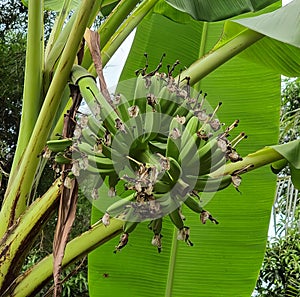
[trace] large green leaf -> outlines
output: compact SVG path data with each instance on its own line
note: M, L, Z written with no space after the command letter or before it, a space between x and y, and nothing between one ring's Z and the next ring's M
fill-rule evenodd
M186 224L191 227L191 239L194 243L194 247L190 247L173 239L175 230L167 218L164 222L163 231L163 249L161 254L157 254L156 249L150 245L152 234L148 231L145 223L138 226L137 230L130 235L128 246L116 255L112 253L118 240L107 243L89 255L89 284L91 297L106 296L194 296L250 296L255 284L264 254L267 233L275 186L275 177L268 168L263 168L245 175L241 188L242 196L231 187L215 195L211 201L207 195L201 198L209 203L205 206L220 221L219 225L208 224L201 225L197 216L183 209L187 219ZM223 104L219 114L220 120L229 124L236 119L240 119L240 130L246 132L250 138L239 146L239 151L244 155L254 151L268 144L276 144L279 119L280 75L275 75L265 68L236 57L202 80L197 87L208 93L208 101L214 106L222 99ZM182 25L173 22L159 15L154 14L149 18L145 19L139 27L128 59L121 77L124 80L134 76L134 71L145 64L143 53L149 52L149 69L154 69L164 51L168 54L164 65L173 63L176 59L180 59L182 67L190 65L202 53L208 52L219 38L223 24L203 24L195 21ZM99 219L100 213L94 212L94 220ZM201 33L206 31L207 35Z
M252 0L247 1L241 0L232 0L228 1L218 0L209 1L205 0L164 0L168 3L175 8L183 12L186 12L190 15L197 20L206 21L217 21L222 20L239 15L243 13L249 12L253 12L261 9L273 3L278 2L278 0L266 0L262 1L258 0Z
M300 19L299 10L300 0L294 0L293 2L273 12L251 18L246 18L239 20L226 22L222 38L216 48L222 46L226 41L230 40L243 31L246 27L260 33L266 36L239 55L242 57L265 66L281 74L288 76L300 76L300 26L299 28Z
M282 155L288 161L291 175L291 178L294 185L299 191L300 189L300 140L295 140L288 143L282 145L278 145L272 146L272 148Z

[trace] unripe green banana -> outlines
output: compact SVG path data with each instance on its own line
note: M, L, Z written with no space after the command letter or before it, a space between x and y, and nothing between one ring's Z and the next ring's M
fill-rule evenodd
M215 192L223 189L227 187L232 183L232 179L231 175L227 175L219 177L213 178L208 175L203 175L205 176L200 176L196 178L196 182L194 188L196 191L201 192Z
M109 193L108 193L110 197L114 197L116 194L116 188L115 188L118 183L120 179L118 174L115 171L114 174L109 175L108 178L109 189Z
M203 208L201 207L199 199L189 194L183 200L184 203L188 208L197 213L201 213L203 210Z
M212 164L210 169L208 173L208 171L204 174L213 172L217 170L226 164L227 161L225 156L224 153L225 152L220 151L222 150L218 148L215 152L212 158L211 163Z
M153 94L156 98L158 97L161 90L166 84L166 81L158 74L157 76L156 74L152 76L151 79L149 90L149 93Z
M213 139L209 141L203 146L199 149L198 148L199 166L199 175L204 175L211 172L215 170L226 163L226 159L225 154L218 146L218 142L217 138L213 138ZM191 167L192 164L187 165Z
M54 153L63 152L73 144L73 139L71 138L63 138L65 139L51 140L47 141L47 145L50 150Z
M124 198L118 200L109 206L106 210L107 213L112 217L118 216L119 215L125 211L128 210L128 207L131 207L131 202L135 199L136 195L136 193L133 193L128 196Z
M81 133L81 137L85 140L83 141L89 144L89 145L94 146L94 144L95 144L97 140L97 136L91 131L89 127L85 127L87 128L82 129Z
M174 117L171 122L170 125L170 130L169 136L167 141L166 154L167 157L172 157L176 159L178 158L181 146L181 141L183 126L183 124L179 123L177 116L176 118Z
M89 163L91 166L101 170L102 169L114 169L114 164L111 159L110 159L106 157L101 157L94 155L88 155L88 159Z
M135 90L133 103L132 105L138 106L140 114L142 114L146 112L147 101L146 97L149 92L149 88L146 87L147 80L141 75L139 75L136 80L136 85Z
M87 124L90 129L97 137L98 138L103 138L106 132L106 130L104 126L103 128L102 122L98 121L93 115L89 115L91 116L88 116L88 120Z
M116 171L112 168L97 168L88 164L87 168L85 169L88 171L93 174L104 176L111 174L112 174Z
M146 112L143 116L143 124L142 126L144 131L143 132L143 137L141 137L141 142L144 143L148 142L150 139L154 139L159 131L160 125L160 114L157 113L153 111L151 106L149 105L147 105L146 110Z
M172 222L176 227L179 231L180 230L184 228L184 223L182 217L180 213L180 208L177 208L169 214L169 216Z
M167 183L161 180L157 180L155 184L154 183L153 192L157 194L163 193L161 194L166 193L167 193L171 190L172 186L171 187L170 183Z
M175 92L170 92L169 88L168 86L164 86L161 90L158 95L159 105L160 105L161 113L165 114L166 115L173 116L175 112L182 100L177 96Z
M162 227L162 223L163 221L162 217L156 219L151 221L148 226L150 230L152 230L154 234L156 234L157 235L161 233Z
M72 161L72 159L66 156L64 153L60 152L56 154L54 158L54 161L58 164L70 164Z
M91 145L86 142L81 142L76 144L79 151L85 153L85 154L99 157L104 158L108 158L103 153L97 152L93 149L95 148L91 146Z
M169 176L170 176L173 183L175 183L180 177L182 172L181 167L178 163L177 160L171 157L169 157L170 169L168 171Z
M111 159L112 151L111 147L106 144L104 138L103 140L98 138L97 137L91 130L91 129L87 127L82 130L82 141L77 144L79 150L84 152L90 155L91 154L96 155L105 156ZM98 152L102 150L102 153Z
M166 143L163 143L155 140L158 138L156 136L156 139L152 141L149 141L148 145L150 150L153 154L158 153L162 154L160 155L165 155L166 149Z
M134 231L134 230L137 226L139 223L140 222L132 221L124 221L123 227L123 231L128 234Z
M181 148L179 159L180 157L181 163L191 159L198 159L195 155L198 145L199 147L200 140L197 135L197 132L201 124L200 123L197 117L193 116L188 122L183 132L181 140L181 144L182 150Z
M130 119L129 108L131 107L130 103L125 96L121 94L117 94L115 98L117 102L116 104L116 108L120 116L122 121L125 122L129 120Z
M131 206L128 210L123 218L124 219L123 230L124 232L128 234L132 232L136 227L139 224L140 220L139 214L137 213L135 208Z
M185 116L186 118L186 122L188 122L193 115L194 117L194 112L191 106L191 98L187 97L189 98L184 99L184 101L179 105L177 109L174 113L176 115L181 116Z
M187 145L189 140L190 140L192 136L195 137L195 135L199 129L201 125L201 124L198 118L194 116L186 123L186 125L182 136L183 148Z

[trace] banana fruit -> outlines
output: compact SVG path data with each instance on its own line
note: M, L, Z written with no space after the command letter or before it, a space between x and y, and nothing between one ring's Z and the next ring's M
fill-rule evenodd
M137 77L134 85L119 86L112 102L108 102L98 89L94 78L78 65L73 67L72 74L73 83L79 86L80 91L91 111L91 115L79 115L73 139L49 140L46 145L55 155L52 160L61 164L72 164L72 172L77 178L80 170L85 170L109 187L108 195L114 201L107 209L102 221L104 225L108 225L111 216L124 220L123 232L114 252L121 250L127 243L129 234L134 231L140 221L151 220L148 226L153 232L152 243L160 252L162 248L161 235L163 219L167 215L178 230L178 239L185 241L189 245L193 245L189 239L190 229L186 226L181 210L182 205L200 215L201 222L205 223L208 219L217 224L217 222L201 205L200 200L192 193L205 192L215 192L223 189L232 184L237 190L241 180L240 171L229 175L213 177L212 173L228 162L239 162L241 158L236 150L236 146L242 139L246 138L245 133L241 133L230 141L229 134L237 125L237 121L219 133L222 123L215 117L221 103L210 113L205 94L191 90L188 77L176 80L171 76L179 61L168 67L167 73L157 73L162 65L162 58L157 67L148 73L148 65L136 71ZM186 84L182 87L184 80Z
M69 148L73 143L73 139L71 138L63 138L65 139L51 140L47 141L47 145L48 149L49 149L54 153L63 152Z

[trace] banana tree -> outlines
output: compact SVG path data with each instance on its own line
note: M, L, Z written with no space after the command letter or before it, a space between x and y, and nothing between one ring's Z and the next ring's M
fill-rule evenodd
M0 293L4 296L34 296L54 275L55 295L60 295L60 270L64 267L102 245L90 258L90 296L119 293L146 296L155 294L168 296L189 295L245 296L250 294L255 284L263 254L275 182L268 169L259 167L287 159L296 178L299 170L299 141L281 146L261 147L276 143L279 117L279 74L299 75L299 45L296 26L286 34L286 28L297 23L298 17L295 13L298 1L269 14L216 24L201 21L216 21L265 7L275 1L264 1L264 4L241 7L233 0L219 9L219 3L212 7L204 1L193 1L194 6L182 8L182 1L169 1L175 8L160 0L133 1L44 1L29 0L28 5L29 13L26 67L21 125L17 149L0 215L1 251ZM34 239L47 220L58 208L58 222L55 234L54 253L43 259L24 273L20 274L21 267ZM136 37L122 74L121 82L112 98L107 89L102 69L130 32L137 27ZM77 195L79 186L90 197L95 207L92 227L80 236L66 244L69 231L75 218ZM43 197L34 197L35 189L46 161L52 161L58 177ZM50 37L44 50L42 19L44 8L57 10L58 14ZM154 232L152 242L162 253L158 255L145 244L144 220ZM199 217L186 213L189 228L185 224L182 214L188 207L200 215L201 221L222 222L219 226L198 226ZM97 30L100 36L86 29L91 27L99 11L108 15ZM250 136L247 142L243 141L237 154L235 146L245 138L244 132L230 138L238 123L240 128ZM112 244L103 244L122 233L115 250L119 255L112 255ZM78 110L83 99L89 107L91 115L84 114ZM128 240L128 235L136 228L130 237L133 246L123 249ZM179 245L177 237L189 245L196 244L193 248ZM126 285L133 275L138 286ZM242 174L249 172L258 169L246 175L243 185L239 186ZM192 285L199 276L202 280L197 287ZM244 62L242 58L250 59L260 64ZM207 11L206 20L198 11ZM95 80L97 74L100 82L100 91ZM191 13L195 20L177 8ZM213 211L218 220L209 213L206 208ZM212 193L225 189L212 198ZM274 27L279 22L284 29ZM181 71L177 59L185 70ZM139 259L144 259L145 263L141 265ZM227 274L229 264L232 272ZM148 280L140 277L141 272ZM223 121L226 127L221 131Z

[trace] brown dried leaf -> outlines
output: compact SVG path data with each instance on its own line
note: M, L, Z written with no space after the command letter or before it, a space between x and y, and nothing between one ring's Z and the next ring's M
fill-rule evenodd
M78 194L78 184L76 179L71 179L71 188L69 189L63 186L62 187L60 201L57 224L54 237L53 246L53 253L54 261L53 266L54 288L54 297L61 295L61 283L60 278L62 265L62 261L64 256L65 247L68 239L68 236L75 218L76 214L76 209Z
M91 29L86 29L84 36L84 38L89 48L95 67L99 79L100 85L100 89L102 94L109 104L113 107L113 102L108 91L106 83L104 78L103 71L103 70L100 47L100 37L98 32L90 30Z
M61 186L61 191L60 202L58 212L58 219L54 236L53 247L53 269L54 287L53 296L55 297L60 296L62 291L60 278L61 272L62 262L66 245L71 228L75 218L78 194L78 185L77 180L74 178L69 180L67 188L64 183ZM64 120L63 137L72 137L76 126L74 119L81 102L82 98L77 87L71 86L71 95L73 100L73 104L70 109ZM69 178L68 175L73 165L71 164L66 164L62 166L62 180L64 181Z

